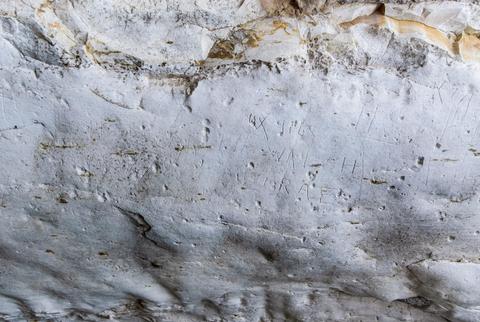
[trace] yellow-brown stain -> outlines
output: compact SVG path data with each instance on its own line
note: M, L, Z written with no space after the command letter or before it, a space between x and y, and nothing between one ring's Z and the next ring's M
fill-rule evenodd
M50 23L48 24L49 28L55 29L59 29L60 27L60 23L58 22L53 22L55 23Z
M272 23L274 28L271 32L272 34L281 29L285 31L285 33L289 34L289 31L288 33L287 29L289 26L286 22L279 20L274 20Z
M261 32L257 32L254 30L246 30L246 32L247 36L245 41L243 42L249 47L254 48L258 47L260 42L263 40L264 34Z
M405 35L421 39L446 51L453 56L459 55L465 61L473 61L480 62L480 42L479 33L468 28L459 35L444 32L434 27L418 21L412 20L404 20L393 18L376 12L371 15L358 17L351 21L342 23L341 22L340 26L347 29L359 24L365 24L375 26L382 28L386 28L399 35Z
M457 42L458 46L458 52L464 61L475 61L480 62L480 39L478 33L471 34L464 31Z
M35 15L41 25L42 25L50 31L48 36L55 39L64 45L68 47L72 47L76 44L75 35L68 27L63 24L61 20L56 14L53 0L46 0L40 4L40 5L35 11ZM53 20L56 21L49 22Z
M235 59L236 57L235 53L234 52L235 48L235 44L231 40L225 39L221 39L223 40L217 40L212 47L208 55L208 58L221 59Z
M216 41L211 48L207 58L220 59L229 59L233 60L243 58L246 48L256 48L260 46L265 37L273 35L282 29L288 36L299 33L297 29L293 29L290 24L279 19L277 19L272 21L272 28L268 27L263 30L259 30L265 27L260 28L251 22L239 25L235 30L236 35L239 32L243 33L243 38L233 37L231 36L225 39L220 39ZM281 41L275 41L276 44Z
M47 9L51 8L53 4L53 0L46 0L36 9L36 13L38 14L42 14L45 13L46 9Z
M369 180L370 183L374 185L379 185L388 183L386 182L388 181L373 178L373 179L364 178L364 180Z

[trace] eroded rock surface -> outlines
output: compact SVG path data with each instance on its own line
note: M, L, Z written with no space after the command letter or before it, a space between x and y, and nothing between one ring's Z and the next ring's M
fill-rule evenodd
M470 1L286 1L274 0L128 1L106 0L5 0L0 5L0 319L8 321L105 321L442 321L478 321L480 317L480 264L479 169L480 4Z

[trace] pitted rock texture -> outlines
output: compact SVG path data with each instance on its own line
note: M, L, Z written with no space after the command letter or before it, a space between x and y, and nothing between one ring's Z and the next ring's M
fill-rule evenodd
M0 321L478 321L480 317L480 257L479 176L480 164L479 43L480 7L477 2L351 1L204 0L200 1L6 0L0 7Z

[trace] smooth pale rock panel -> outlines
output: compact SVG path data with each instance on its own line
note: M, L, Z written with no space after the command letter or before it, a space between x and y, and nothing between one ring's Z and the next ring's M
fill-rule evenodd
M72 305L74 314L99 312L124 305L131 308L140 300L154 316L185 310L210 317L244 314L244 318L270 316L274 319L292 315L315 320L317 301L297 302L299 293L308 298L325 297L337 304L318 312L335 309L330 317L339 319L355 307L338 298L338 293L369 299L376 316L416 314L416 320L423 316L417 308L404 311L402 303L393 314L380 304L421 297L420 303L436 303L435 292L429 293L410 273L416 262L425 258L472 260L477 242L474 212L476 208L475 187L476 156L473 151L477 108L468 104L477 77L453 80L438 88L423 75L434 75L435 81L446 77L443 70L468 75L462 63L440 68L434 55L423 69L410 75L410 81L384 71L346 73L342 67L323 76L286 66L278 73L263 67L255 71L201 81L190 97L192 113L183 106L183 92L176 93L174 87L130 79L124 86L141 91L144 109L127 109L99 96L89 88L100 71L94 69L64 73L62 77L46 70L40 78L49 82L51 93L41 87L44 98L23 92L23 98L45 110L35 124L25 113L24 122L31 126L3 131L3 164L8 165L2 179L5 226L3 241L8 262L5 278L7 307L24 302L31 312L63 315ZM31 174L16 173L19 141L25 146L22 159ZM446 314L466 301L454 297ZM103 86L117 82L116 76L102 76ZM33 290L28 277L46 280ZM243 297L266 303L257 307ZM21 305L6 316L19 316ZM51 282L43 276L50 269ZM471 142L459 147L455 141ZM432 102L437 102L438 109L431 109ZM25 80L36 79L32 72ZM449 185L451 179L462 184ZM450 112L450 104L459 110Z

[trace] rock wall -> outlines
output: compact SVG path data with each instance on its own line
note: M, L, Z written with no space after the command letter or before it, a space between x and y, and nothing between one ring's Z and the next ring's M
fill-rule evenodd
M480 218L479 214L480 122L480 4L474 1L416 1L208 0L186 1L162 0L3 0L0 9L0 320L12 321L306 321L478 321L480 317Z

